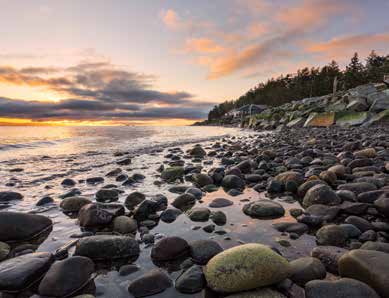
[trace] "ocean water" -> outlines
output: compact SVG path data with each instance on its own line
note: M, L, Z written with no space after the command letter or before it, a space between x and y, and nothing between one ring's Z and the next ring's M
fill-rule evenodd
M148 196L159 194L165 195L171 203L178 195L169 191L171 184L155 184L159 179L158 167L166 161L165 155L169 153L169 149L179 147L184 152L199 143L209 151L215 142L229 137L242 138L242 142L251 142L258 133L231 128L211 127L0 127L0 191L15 191L23 194L23 200L0 205L1 210L37 213L50 217L54 223L52 232L39 245L36 251L47 251L52 252L72 240L71 235L81 232L76 219L63 214L59 207L61 200L59 196L72 189L61 185L62 179L71 178L77 182L76 186L84 196L94 200L95 194L104 184L115 184L123 191L118 200L122 203L130 192L139 191ZM198 239L215 239L224 248L235 246L245 242L263 243L277 247L286 257L295 258L297 253L301 256L308 255L314 244L314 238L304 234L299 241L289 240L293 246L288 249L279 245L277 240L281 235L271 226L276 220L258 220L245 216L241 210L246 201L260 199L263 195L248 188L241 196L231 197L221 189L219 191L205 194L201 202L196 203L196 207L207 207L211 200L218 197L228 198L233 201L234 205L221 209L227 216L227 224L215 229L225 231L226 235L214 233L208 234L200 228L212 222L192 222L184 213L171 224L161 222L150 232L158 237L167 236L178 236L190 241ZM99 273L95 281L97 288L96 297L129 297L127 290L129 281L158 266L150 260L150 248L141 244L141 255L135 263L140 267L139 271L128 276L120 276L116 268ZM123 157L116 156L119 151L132 158L132 165L120 167L130 176L135 173L141 173L147 177L141 182L129 187L115 181L114 177L106 177L107 173L119 166L115 162ZM203 297L201 293L190 295L180 294L173 288L152 297L164 298L179 297ZM196 164L203 166L206 173L211 167L219 165L220 160L214 157L207 157L202 163ZM45 207L36 207L36 201L45 196L51 196L56 203ZM104 177L104 183L97 185L86 184L85 180L91 177ZM164 268L168 271L173 280L180 274L178 269ZM287 209L299 207L297 203L283 205ZM288 216L278 220L295 220ZM192 160L185 160L187 166ZM189 186L191 182L184 182Z
M39 127L27 126L21 127L17 126L13 127L0 126L0 161L18 158L37 156L41 155L54 156L74 154L81 154L90 151L97 151L100 153L108 153L114 151L122 151L137 152L154 150L162 147L173 146L193 142L199 142L226 135L237 132L234 128L211 127L195 127L187 126L165 127L139 126L130 126L108 127L104 126L94 127L90 127L86 126L82 127Z

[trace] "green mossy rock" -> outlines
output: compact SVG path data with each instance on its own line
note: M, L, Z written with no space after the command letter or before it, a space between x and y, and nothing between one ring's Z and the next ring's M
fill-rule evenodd
M244 291L275 284L289 277L290 273L290 266L287 260L266 246L252 243L243 245L228 249L218 254L209 261L204 270L204 273L209 287L218 292L227 293L231 293Z
M369 117L369 113L367 112L359 112L347 111L343 111L341 112L337 112L336 115L336 125L341 126L355 126L360 125L367 121Z
M161 175L162 179L168 182L173 182L178 179L182 178L184 175L184 168L182 167L176 166L178 167L170 167L164 170Z
M304 125L304 127L328 127L334 124L335 120L335 112L327 112L323 113L311 113Z

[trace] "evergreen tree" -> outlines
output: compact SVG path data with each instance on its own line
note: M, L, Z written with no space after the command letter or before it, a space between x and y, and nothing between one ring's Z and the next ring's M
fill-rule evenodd
M343 72L336 61L332 61L322 68L305 68L298 70L296 74L292 74L282 75L277 78L271 78L264 83L260 83L240 97L235 100L227 101L216 106L209 112L208 119L213 120L219 119L226 113L236 108L249 104L257 104L273 106L277 106L291 101L305 98L325 95L333 92L333 83L336 76L338 81L338 86L344 86L348 89L364 84L369 83L382 82L383 76L389 74L389 56L378 56L373 50L366 60L366 65L362 65L356 52Z
M355 87L360 85L364 83L364 76L365 78L364 68L363 64L359 61L358 53L355 53L350 62L346 67L345 76L345 84L347 89Z

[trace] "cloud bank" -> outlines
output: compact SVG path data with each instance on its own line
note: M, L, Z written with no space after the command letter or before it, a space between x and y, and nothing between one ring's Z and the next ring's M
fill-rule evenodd
M153 84L155 77L134 72L123 70L111 64L103 62L104 63L84 63L66 68L36 67L16 68L8 66L0 66L0 83L33 87L38 87L57 92L63 95L64 99L57 102L29 101L0 97L0 117L30 119L37 121L72 120L86 120L91 121L110 120L123 121L135 119L200 119L205 117L208 110L214 103L197 101L193 94L184 91L166 92L155 90Z

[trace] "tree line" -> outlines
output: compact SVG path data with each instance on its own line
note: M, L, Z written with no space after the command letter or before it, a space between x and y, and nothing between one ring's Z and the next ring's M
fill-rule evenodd
M363 84L382 81L384 74L389 75L389 55L383 56L379 55L373 50L364 62L366 63L362 63L357 53L354 54L349 63L344 70L341 70L337 62L333 61L321 68L317 67L299 69L295 74L282 75L277 78L272 78L264 83L260 83L256 86L237 99L224 102L216 106L208 113L208 121L219 119L226 113L236 108L249 104L256 104L272 106L278 106L291 101L305 98L325 95L333 92L333 85L335 77L337 78L337 90L346 90Z

